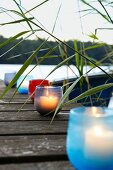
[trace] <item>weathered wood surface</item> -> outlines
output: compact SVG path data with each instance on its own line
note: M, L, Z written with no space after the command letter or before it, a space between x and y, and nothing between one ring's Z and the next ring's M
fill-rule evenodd
M10 102L10 100L13 102L17 101L21 103L25 103L26 101L26 100L31 103L32 103L30 99L28 101L28 95L24 96L26 97L21 97L21 98L18 96L19 97L15 96L11 99L10 95L9 97L5 96L4 96L2 100L0 100L0 102Z
M50 117L44 117L44 116L42 117L37 111L33 111L25 110L23 112L23 110L19 112L15 111L5 111L5 110L2 112L0 112L0 122L3 121L11 121L9 122L14 121L24 121L28 120L33 121L33 120L37 121L41 120L39 121L44 121L46 120L51 121L52 118ZM55 116L54 120L62 121L64 120L68 120L69 115L69 111L65 112L61 112L57 115Z
M0 136L0 161L1 163L4 158L8 162L7 158L8 158L13 162L27 162L31 159L32 162L34 162L37 157L37 161L40 161L41 159L44 161L48 161L48 157L51 157L51 160L56 160L54 159L60 160L67 159L66 156L65 142L66 136L64 135L24 135L20 136ZM59 158L56 157L59 155ZM20 161L17 159L20 158ZM21 158L24 157L24 159ZM14 158L13 159L13 160L10 159Z
M34 107L35 106L31 103L28 103L24 104L20 103L16 104L17 103L0 103L0 109L3 110L18 110L22 108L22 109L35 110Z
M30 135L35 134L65 134L67 129L67 121L63 121L63 123L62 125L62 121L53 121L53 122L50 126L50 121L16 121L12 122L8 121L10 122L0 122L0 135L11 135L16 134L14 135L19 134L19 135L22 134L29 134L27 135L32 134Z
M68 121L69 113L69 109L74 106L78 106L75 104L71 105L64 108L62 110L57 116L56 114L54 121L50 124L52 117L47 117L41 116L35 109L33 104L30 98L21 110L20 109L21 107L28 98L28 95L22 95L18 93L16 94L10 104L8 102L16 89L12 88L5 96L0 102L0 170L37 170L35 169L42 170L74 170L74 169L68 160L66 152L66 136ZM0 87L0 95L5 88L3 84Z
M0 170L74 170L74 169L70 164L69 162L65 161L49 161L47 162L32 163L26 164L27 163L19 164L12 164L0 165Z

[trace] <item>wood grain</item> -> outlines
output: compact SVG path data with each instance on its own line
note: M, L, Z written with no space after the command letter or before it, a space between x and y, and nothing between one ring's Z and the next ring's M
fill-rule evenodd
M0 170L45 170L43 169L50 170L75 170L70 164L68 161L53 161L51 162L50 161L46 162L32 163L26 164L28 163L18 164L12 164L0 165Z
M50 126L50 121L15 121L9 122L11 121L7 122L8 121L4 122L0 122L0 135L17 135L24 134L22 135L26 134L30 135L35 134L59 134L63 133L62 134L66 133L67 125L67 121L57 121L55 120Z
M3 121L25 121L29 120L27 121L32 120L30 121L34 120L38 121L41 120L39 121L44 121L46 120L51 121L52 117L49 117L45 116L45 117L40 115L37 111L28 111L30 110L22 111L18 112L13 110L14 111L8 111L4 110L4 112L0 111L0 122ZM64 120L68 120L69 116L69 111L65 112L67 111L63 112L61 112L55 116L54 120L62 121Z
M65 145L66 137L65 135L31 135L29 136L25 135L23 136L0 136L0 162L2 162L2 161L7 163L9 160L13 163L18 162L28 162L28 161L32 162L36 162L54 160L67 160L66 151Z
M13 99L12 99L10 105L9 102L16 88L11 88L8 93L4 97L4 98L0 100L0 170L74 170L68 159L66 151L66 138L69 115L70 109L74 107L78 107L77 103L64 107L60 113L56 115L54 121L50 124L52 117L45 117L40 115L35 109L33 103L30 98L24 106L23 105L26 101L28 99L28 95L22 95L17 92ZM4 83L0 84L0 93L2 93L5 88ZM20 110L21 106L23 108Z

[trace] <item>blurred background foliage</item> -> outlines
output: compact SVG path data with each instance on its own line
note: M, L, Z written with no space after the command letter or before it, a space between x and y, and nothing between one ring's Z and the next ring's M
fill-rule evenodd
M0 49L0 56L1 54L0 60L0 64L23 64L36 49L39 46L45 41L45 39L31 40L24 40L21 38L19 39L17 39L12 42L1 48ZM113 51L113 45L104 44L100 46L99 47L99 43L85 42L84 43L84 49L87 49L88 47L97 46L97 48L92 48L88 50L85 51L86 55L98 62L100 61L100 64L105 64L103 65L112 64L113 60L113 56L107 57L106 57L108 52L109 53ZM47 58L44 60L43 60L41 64L46 65L56 65L62 61L61 55L58 47L51 53L52 57L52 60L51 58ZM48 40L46 44L45 44L43 48L37 55L33 61L32 64L36 64L36 62L39 58L44 56L50 50L49 47L53 48L57 46L57 42ZM72 51L68 46L67 48L67 52L68 56L70 56L74 55L74 51ZM77 50L80 51L81 51L81 43L83 42L76 40L77 44ZM74 48L74 45L73 40L70 40L66 42L70 47ZM0 43L2 43L8 40L9 39L2 37L4 36L0 36ZM73 58L69 63L70 64L76 65L77 64ZM17 44L18 44L14 49L5 54L5 52L9 50L11 48L16 45ZM17 43L22 42L19 44ZM89 64L91 63L86 63ZM101 61L102 59L102 63Z

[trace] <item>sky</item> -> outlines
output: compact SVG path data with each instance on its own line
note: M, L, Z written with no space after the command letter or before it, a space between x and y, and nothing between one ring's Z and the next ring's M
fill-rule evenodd
M45 29L51 33L54 25L56 19L56 21L55 28L53 34L54 35L58 38L66 41L75 39L83 41L94 41L88 36L93 33L94 33L96 28L112 28L112 24L108 24L101 16L94 14L91 13L86 15L86 12L78 12L89 8L84 5L84 4L79 1L81 0L49 0L49 1L30 12L30 15L26 15L30 17L34 16L35 17L34 21L38 24L45 28ZM0 0L0 23L10 22L19 19L21 19L18 15L13 12L4 12L3 13L4 9L13 10L17 10L17 7L13 1L14 0ZM29 30L29 28L27 24L22 23L20 24L16 24L10 25L0 26L0 35L2 35L5 37L11 37L22 31ZM111 44L113 44L113 39L111 35L113 35L113 30L101 29L97 31L97 36L99 39L99 41L105 42ZM44 1L45 0L21 0L21 5L23 8L24 12L31 9L32 8ZM43 38L47 38L49 34L47 34L42 31L38 31L36 34L40 37ZM102 7L99 6L99 4L96 4L96 8L97 8L102 11ZM35 39L36 39L36 36L32 36L28 38ZM33 26L33 29L37 29L37 27ZM18 2L19 4L19 0L15 0ZM59 10L59 15L58 13Z

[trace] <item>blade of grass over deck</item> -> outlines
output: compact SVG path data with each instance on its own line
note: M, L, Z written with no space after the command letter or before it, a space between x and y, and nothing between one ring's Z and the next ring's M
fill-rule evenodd
M36 17L27 17L26 15L27 13L30 14L29 12L44 4L50 0L43 0L43 2L26 12L23 11L26 11L22 8L21 4L21 0L19 4L18 1L14 0L13 1L18 7L19 12L15 10L7 10L14 13L20 17L22 18L22 19L11 22L1 24L2 26L11 24L15 24L23 22L27 24L27 26L29 26L32 32L33 33L34 33L33 26L40 28L40 30L46 33L53 38L54 38L59 45L61 44L70 49L75 53L73 56L69 56L69 58L67 53L66 52L67 57L65 60L65 54L63 57L59 55L58 57L62 57L63 61L56 66L48 75L46 78L51 74L57 69L63 65L65 64L68 65L68 61L74 58L75 56L75 63L77 63L79 71L80 71L80 78L77 79L67 90L64 94L63 99L62 97L61 102L58 107L63 104L64 101L73 89L77 82L82 79L83 73L83 63L81 59L80 61L80 58L86 60L91 63L95 66L97 67L107 75L111 78L113 77L110 75L104 70L100 67L98 65L96 61L92 59L88 56L82 53L84 51L90 50L94 48L94 49L98 47L103 45L102 43L98 45L96 45L89 47L83 49L78 51L78 49L76 45L77 42L75 40L75 48L72 47L68 45L65 41L61 41L60 39L53 35L54 27L55 29L57 19L60 11L61 5L60 6L57 13L55 21L53 27L52 33L43 28L36 23L35 18ZM6 88L0 98L2 98L13 85L18 79L20 76L32 62L34 58L43 46L46 42L47 44L47 39L45 42L40 45L26 61L23 65L22 67L11 82ZM88 90L87 92L80 95L75 100L75 101L79 99L79 100L85 96L90 95L99 91L109 88L110 84L108 86L107 84L103 86L105 87L97 87L93 89ZM106 10L103 6L104 5L100 3L104 10L105 14L100 12L96 9L89 3L88 6L94 8L92 9L98 13L109 22L110 22L110 18ZM25 34L22 32L11 38L4 43L2 43L0 47L2 47L8 44L13 41L17 38ZM52 50L56 50L51 48L48 53L41 58L38 59L37 65L41 64L42 61L46 58L50 58L50 53L51 55ZM91 37L96 39L96 35L91 35L93 36ZM87 4L87 1L83 0L81 1ZM100 1L98 0L98 2L102 2ZM27 32L27 31L25 32L26 34ZM71 102L73 101L68 101ZM80 68L79 66L80 64Z
M103 72L107 75L109 76L107 77L113 78L112 76L108 74L105 70L98 66L91 58L89 60L89 57L85 56L87 55L84 55L77 51L72 47L66 43L55 36L46 30L44 29L40 26L31 20L30 21L30 22L41 29L43 30L41 31L43 31L49 35L54 38L59 42L60 42L65 45L67 46L65 47L68 47L73 51L79 54L79 55L93 64L97 67Z
M57 47L58 46L55 47L48 52L42 57L40 57L38 61L37 62L37 63L26 75L23 80L18 87L14 92L12 96L10 102L12 100L18 89L21 85L24 80L27 76L33 69L39 65L40 65L40 64L43 60L47 58L51 58L51 56L49 56ZM26 103L30 98L29 96L28 98L25 102L25 103L21 106L20 111ZM48 76L45 78L46 79ZM39 49L39 51L40 51L40 50Z
M67 90L64 94L59 103L52 118L51 123L52 123L53 119L54 121L55 116L57 113L60 107L61 107L65 100L69 95L77 83L79 82L82 77L82 76L76 80Z
M68 61L72 59L74 56L73 54L72 56L71 56L60 63L45 77L44 80L48 78L46 77L49 77L53 72L64 64ZM37 65L35 67L41 63L45 58L49 58L49 54L53 52L57 47L57 45L54 49L50 49L52 50L50 51L45 55L41 58L39 60L37 63ZM29 96L28 98L25 102L21 107L19 111L20 111L30 98ZM10 101L11 101L14 96L15 92L16 94L17 89L16 89ZM32 70L28 73L29 74ZM50 57L51 59L51 56Z
M107 84L101 85L88 90L84 92L80 95L73 99L65 103L64 104L64 105L74 103L72 102L77 102L77 101L82 99L86 97L94 94L109 88L113 86L113 83L109 83Z
M63 95L63 96L60 101L58 105L52 118L51 122L51 124L54 119L57 112L62 105L66 104L68 104L68 102L64 102L66 98L67 98L74 88L77 83L81 80L81 77L82 79L84 75L81 76L75 80L72 84L66 91ZM91 69L85 74L87 74L93 69ZM64 103L65 104L63 104L63 103Z
M43 47L46 42L45 40L35 51L26 61L18 72L10 83L5 89L3 93L0 95L0 100L8 91L15 83L21 75L32 62L34 58L42 47Z

